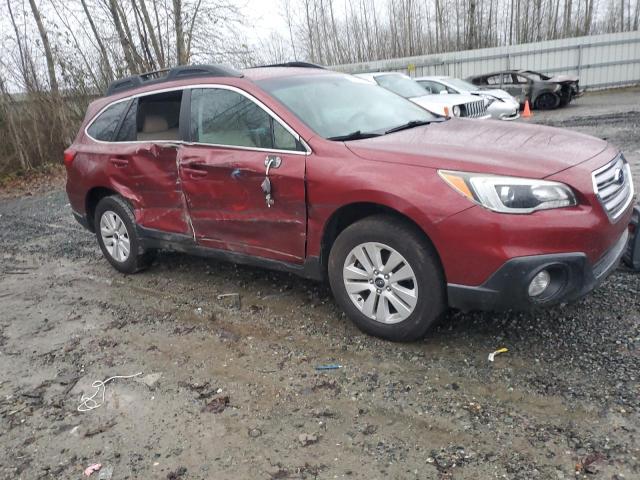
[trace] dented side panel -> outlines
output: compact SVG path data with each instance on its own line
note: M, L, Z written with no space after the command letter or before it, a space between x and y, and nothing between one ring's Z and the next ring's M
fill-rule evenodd
M78 145L72 168L68 169L67 190L73 210L81 214L86 214L86 197L93 188L105 188L116 192L128 200L133 206L137 223L144 227L175 233L191 234L187 211L178 176L176 162L176 147L150 143L106 143L93 142Z
M294 263L302 263L305 255L306 221L305 192L305 155L278 153L282 161L280 168L269 170L274 202L272 207L267 206L261 185L265 178L265 164L266 152L202 145L186 145L180 149L179 158L180 176L197 243L203 246Z
M119 146L117 155L112 155L107 162L107 173L114 185L118 186L120 191L126 189L134 192L134 207L137 223L144 227L175 233L190 233L190 230L176 165L177 148L175 146L149 143L141 144L123 144ZM118 163L118 158L126 159L126 166Z

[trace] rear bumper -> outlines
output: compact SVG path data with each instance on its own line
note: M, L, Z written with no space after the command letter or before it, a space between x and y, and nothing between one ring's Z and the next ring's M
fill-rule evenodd
M549 306L574 300L583 296L599 285L617 266L627 248L629 233L627 229L610 249L594 264L590 264L586 255L580 252L519 257L509 260L484 283L479 286L469 286L453 284L448 285L449 306L465 311L478 310L500 311L507 310L526 310L537 307ZM528 287L533 277L544 268L551 274L551 284L544 293L538 297L529 297Z

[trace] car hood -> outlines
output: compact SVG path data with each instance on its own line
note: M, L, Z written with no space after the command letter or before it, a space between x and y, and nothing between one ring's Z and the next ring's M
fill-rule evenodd
M369 160L416 165L437 169L446 169L537 178L544 178L588 160L607 148L607 142L590 136L562 129L537 125L513 124L492 120L481 122L465 119L452 119L373 138L346 142L347 147L358 156Z
M461 94L432 94L410 98L411 101L427 109L429 105L437 105L450 106L459 105L479 100L476 96Z
M509 93L504 90L498 89L487 89L483 90L474 90L471 94L485 95L499 99L506 100L516 100Z

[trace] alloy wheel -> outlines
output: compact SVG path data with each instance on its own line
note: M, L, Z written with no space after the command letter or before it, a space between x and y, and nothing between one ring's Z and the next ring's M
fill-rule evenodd
M111 257L118 262L124 262L129 258L130 250L130 241L128 232L126 226L119 215L111 210L107 210L102 215L100 221L100 231L102 240L105 248Z
M358 245L350 251L346 258L343 269L343 279L345 288L349 297L355 306L366 316L376 321L386 324L392 324L400 322L408 318L415 309L418 299L418 285L415 273L408 261L396 250L384 244L375 242L366 242Z

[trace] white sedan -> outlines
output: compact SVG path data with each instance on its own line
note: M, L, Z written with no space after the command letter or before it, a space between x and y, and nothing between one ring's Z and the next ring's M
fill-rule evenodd
M358 74L354 76L379 85L407 99L436 114L471 118L486 119L491 117L487 111L487 107L491 104L490 98L463 94L433 95L429 93L421 86L408 76L398 72L383 72L379 73Z
M494 100L488 105L487 110L492 118L503 120L514 120L520 117L519 110L520 106L518 100L504 90L498 89L479 90L478 87L467 81L452 77L446 76L428 76L416 78L416 82L432 94L462 94L480 96L490 98Z

